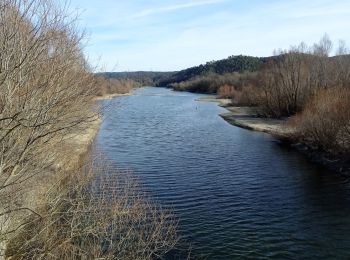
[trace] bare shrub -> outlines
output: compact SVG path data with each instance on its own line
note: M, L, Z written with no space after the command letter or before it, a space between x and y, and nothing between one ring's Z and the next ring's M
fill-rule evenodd
M241 90L247 85L253 84L256 78L256 73L252 72L242 72L240 73L236 72L223 74L211 73L204 75L195 77L183 82L170 84L170 87L176 90L181 91L186 91L203 93L207 93L218 94L219 97L226 98L232 98L232 93L236 90Z
M204 93L216 93L218 89L222 84L222 81L220 75L216 74L208 74L210 75L202 76L198 76L191 79L187 81L182 81L184 82L170 84L170 87L176 90L181 91L186 91Z
M333 88L318 91L306 106L303 112L293 118L292 123L295 127L297 131L297 138L308 144L316 149L324 150L334 155L343 155L349 157L350 151L350 88Z
M232 103L236 105L243 106L255 106L258 99L259 91L259 89L253 85L249 84L241 88L234 87L236 86L225 85L219 88L218 92L218 96L221 98L228 98L232 99Z
M235 87L231 85L225 84L222 86L220 86L217 92L218 96L221 98L233 98L235 96L236 92Z
M136 179L130 173L118 171L110 167L103 166L100 160L97 164L88 165L71 173L64 173L57 183L51 187L42 199L41 207L36 210L37 214L29 215L26 222L10 239L6 252L6 257L17 259L151 259L160 257L173 248L177 240L176 235L176 223L172 214L158 207L142 192Z
M259 73L251 72L244 72L242 73L235 73L231 74L230 83L232 84L225 84L218 89L217 93L220 98L228 98L232 99L232 103L236 105L243 106L256 106L260 90L259 91L258 84L259 82L257 78Z
M234 101L236 104L246 106L255 106L258 104L257 101L259 98L260 92L259 88L253 85L248 85L244 87L240 93L240 94Z
M96 90L96 95L98 96L102 96L110 94L124 94L130 92L131 89L138 87L140 87L140 84L132 80L126 79L119 79L107 78L100 76L96 76L94 80L95 80Z

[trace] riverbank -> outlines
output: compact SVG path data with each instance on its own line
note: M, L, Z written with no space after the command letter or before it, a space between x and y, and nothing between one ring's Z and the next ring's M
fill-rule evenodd
M55 164L55 170L69 171L84 161L84 156L89 153L89 151L100 128L102 121L101 115L97 114L95 118L88 122L82 127L80 131L65 137L62 141L61 145L56 149L60 149L62 155L60 160ZM131 96L133 92L131 92L120 94L121 93L108 94L94 98L94 102L111 99L124 96Z
M350 226L350 219L345 217L350 189L343 177L310 163L293 149L284 149L268 135L232 127L217 114L229 112L213 103L193 101L205 95L182 92L173 92L169 89L148 87L137 90L132 98L123 98L122 105L117 113L110 113L103 124L96 140L97 150L110 158L111 164L127 167L135 172L137 177L147 190L159 200L163 207L171 207L181 221L179 228L182 238L193 245L192 255L204 255L209 259L232 259L244 256L256 258L269 254L280 255L291 258L296 255L302 255L307 258L323 253L324 245L330 245L326 250L332 250L332 240L343 241L344 249L350 238L345 232ZM318 235L329 232L330 225L345 228L333 231L332 237ZM275 223L284 223L283 232L277 227ZM258 234L260 241L250 234ZM276 240L281 242L276 248ZM266 254L266 248L272 249ZM309 215L305 219L305 212Z
M80 165L84 159L84 156L88 153L99 130L102 122L102 119L100 115L96 115L96 117L82 126L79 131L64 137L59 147L56 148L61 155L56 162L52 171L69 171L73 169L76 165ZM104 95L94 98L94 102L111 99L123 96L128 96L132 95L130 92L129 93L121 94L117 93ZM35 197L42 193L45 189L45 185L40 185L41 188L37 189L35 193L28 197L30 201L35 201ZM47 181L46 179L53 175L51 171L45 174L45 177L40 176L40 179ZM33 178L33 183L41 180L34 180L37 178Z
M221 117L229 123L236 126L251 130L268 133L280 138L286 137L286 136L294 131L292 129L286 125L286 120L280 119L263 118L258 116L256 109L252 107L236 107L230 106L225 108L230 112L220 114Z
M350 177L350 162L339 158L335 158L327 153L314 148L300 142L296 142L290 137L295 130L287 124L287 119L275 119L259 117L257 110L253 107L233 106L230 99L217 98L217 97L213 95L211 96L203 97L196 100L196 101L207 102L217 102L219 105L229 111L219 115L224 119L224 120L232 125L246 129L270 134L280 141L282 145L287 145L297 150L304 155L311 161L315 163L323 166L344 176Z
M107 94L102 96L98 96L94 99L97 100L105 100L112 99L116 97L126 96L130 96L133 94L131 92L120 94L119 93L109 94Z
M55 147L56 150L59 155L52 167L27 180L27 185L22 190L19 200L22 208L34 209L39 208L48 189L52 184L57 182L65 173L74 172L74 169L83 163L85 159L85 157L89 152L102 123L102 119L100 115L96 115L96 117L82 126L79 131L64 137L60 140L59 146ZM10 230L18 225L26 216L27 212L19 211L16 215L12 215L10 220L0 221L0 223L6 223L6 227L5 225L0 226L0 231L6 233L6 230ZM95 101L110 99L122 96L129 96L131 93L125 94L111 94L96 98ZM0 259L3 259L6 246L6 240L0 240Z
M286 124L286 120L282 119L263 118L259 116L257 110L253 107L237 106L233 106L230 99L226 99L218 98L215 96L208 96L197 99L196 101L207 102L215 102L219 103L219 106L224 107L228 112L223 113L219 115L224 119L224 120L233 125L250 130L268 133L280 138L284 138L289 134L293 132L293 129Z

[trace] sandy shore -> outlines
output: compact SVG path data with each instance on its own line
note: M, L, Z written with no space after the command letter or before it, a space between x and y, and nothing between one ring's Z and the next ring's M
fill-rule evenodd
M195 100L195 101L204 102L216 102L220 104L220 106L225 107L230 106L231 104L231 99L216 98L218 97L215 95L211 95L209 96L201 97Z
M63 143L68 147L66 149L70 151L69 158L64 158L64 164L68 165L73 164L79 161L82 156L87 153L97 134L100 128L102 121L101 116L96 116L96 120L94 120L86 124L86 126L79 132L73 135L68 136ZM95 98L95 101L111 99L124 96L129 96L133 95L131 91L128 93L120 94L118 93L101 96Z
M126 96L130 96L133 94L129 92L130 93L120 94L117 93L113 94L109 94L101 96L96 97L95 100L103 100L112 99L116 97Z
M251 107L234 107L230 106L225 108L230 112L220 114L221 117L229 123L236 126L251 130L263 132L271 134L275 136L284 137L293 132L291 128L286 125L286 120L278 119L265 118L259 117L255 109Z
M211 96L203 97L196 100L196 101L211 102L217 102L221 106L227 109L229 111L221 114L220 115L223 119L232 125L251 130L268 133L280 137L284 137L294 130L286 125L286 120L265 118L259 117L257 112L255 108L251 107L233 106L230 99L220 99L213 95Z
M220 99L215 96L209 96L207 97L200 98L196 101L217 102L221 106L227 109L229 111L219 115L224 119L224 120L233 125L239 127L255 131L268 133L274 136L280 140L285 144L294 148L307 157L311 161L317 164L322 165L331 170L348 177L350 176L350 166L349 162L338 158L331 158L327 153L316 150L306 145L306 144L293 141L290 137L294 130L287 124L286 120L265 118L259 117L255 107L245 107L233 106L230 99Z

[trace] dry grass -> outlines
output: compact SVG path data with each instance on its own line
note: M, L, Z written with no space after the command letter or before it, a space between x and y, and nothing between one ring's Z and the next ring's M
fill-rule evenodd
M26 219L26 223L10 238L6 252L6 257L13 259L151 259L161 256L173 248L177 240L176 235L176 223L172 214L158 207L142 193L138 182L131 174L118 171L105 165L100 158L97 163L83 166L70 173L63 173L57 181L46 193L41 199L41 206L37 208L35 214L30 214Z

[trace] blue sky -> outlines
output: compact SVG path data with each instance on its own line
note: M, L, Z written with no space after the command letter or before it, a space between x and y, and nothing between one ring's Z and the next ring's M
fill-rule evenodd
M285 49L302 41L308 44L314 43L327 33L336 44L340 38L350 44L350 0L292 0L288 1L276 0L149 0L100 0L96 1L70 0L70 8L79 10L80 16L79 24L86 29L89 39L85 47L85 51L91 63L105 71L129 71L142 70L165 71L178 70L210 61L241 54L257 56L268 56L272 54L274 49L280 48Z

